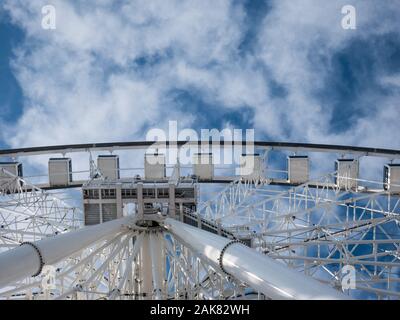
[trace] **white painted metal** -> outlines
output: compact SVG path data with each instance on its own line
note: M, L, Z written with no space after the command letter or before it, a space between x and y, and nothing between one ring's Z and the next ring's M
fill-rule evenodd
M3 169L12 174L13 175L17 176L22 177L22 164L18 162L0 162L0 179L8 179L9 177L2 169Z
M118 155L99 155L97 159L97 167L106 181L107 180L116 180L120 178L119 157Z
M288 166L288 179L289 183L296 184L301 184L306 182L309 181L309 158L306 156L290 156L287 158Z
M248 228L247 234L253 239L254 248L291 267L340 288L343 275L341 271L344 266L349 264L355 267L358 281L367 284L368 290L363 286L357 286L364 294L374 292L378 298L391 298L399 296L396 289L399 264L398 260L400 215L400 198L383 191L372 194L357 193L352 190L339 189L332 181L336 175L329 175L318 180L282 191L269 185L256 185L242 181L230 185L211 201L207 201L199 210L200 216L216 220L223 226L230 229L237 236ZM337 268L335 272L330 271L332 267Z
M154 180L165 179L166 175L166 163L165 156L161 154L155 153L157 154L146 154L144 164L146 165L144 166L145 172L145 179L152 180Z
M151 258L151 269L152 273L153 291L154 297L158 300L163 298L163 272L162 274L164 264L162 250L162 244L161 239L158 233L153 232L149 234L149 247Z
M296 271L290 269L266 256L251 249L239 243L232 244L221 254L223 249L231 240L215 235L209 233L168 218L165 223L169 231L198 253L217 265L221 256L223 268L231 275L263 293L268 297L276 299L348 299L346 295Z
M17 190L20 186L20 182L22 182L14 177L22 177L23 173L22 166L22 164L18 162L0 162L0 187L4 187L7 188L9 184L13 189L17 188Z
M142 297L146 300L151 299L153 291L152 278L152 258L150 250L150 237L148 233L143 234L143 239L142 246L140 252L140 271L141 275L140 280L141 281L140 285L140 289Z
M400 192L400 165L398 164L387 164L389 165L385 165L384 172L384 187L385 189L390 191L391 192Z
M0 296L7 298L47 299L52 297L62 299L142 299L146 293L146 298L205 299L240 299L244 297L244 289L260 291L266 289L257 278L270 280L264 269L248 261L258 260L259 255L268 258L267 269L273 271L276 262L280 275L281 267L302 275L302 279L314 278L327 290L332 286L340 288L343 275L341 271L344 265L355 266L357 276L356 289L347 292L354 297L388 299L400 297L398 283L400 236L400 199L394 189L396 176L391 171L389 190L382 190L382 182L361 180L352 168L349 173L328 175L314 181L298 181L299 187L288 187L295 179L269 177L273 171L265 171L267 180L258 179L259 175L237 177L233 174L222 177L214 175L210 182L233 182L220 193L206 185L202 185L199 199L205 199L204 205L194 199L195 206L185 206L180 189L185 182L191 184L197 190L197 181L181 176L178 164L169 185L145 181L140 184L132 177L118 180L109 185L116 189L136 186L170 189L170 194L160 193L160 198L152 198L148 192L134 200L122 199L122 190L116 191L116 199L107 198L95 200L85 198L85 204L101 202L105 204L116 203L117 209L132 201L138 217L144 218L143 201L169 208L168 214L207 231L207 238L211 239L217 233L232 238L249 239L253 249L234 244L228 247L223 257L223 268L239 278L225 276L216 262L202 254L191 232L189 244L169 235L160 240L150 239L139 248L147 247L147 264L142 264L143 249L139 256L133 255L146 231L129 230L125 233L110 234L107 239L82 246L68 258L61 257L57 263L57 288L51 291L41 288L41 278L27 278L20 282L12 282L9 289L0 290ZM0 186L0 251L9 250L24 241L33 242L72 230L80 223L76 217L78 210L15 175L0 180L6 183ZM38 255L30 244L17 248L15 260L28 262L13 265L13 272L21 273L20 268L36 272L39 264ZM344 156L390 155L389 160L397 159L395 153L376 150L362 151L342 149ZM328 150L320 147L290 147L277 145L272 148L285 151L310 152ZM268 297L293 296L292 292L275 290L268 287ZM91 183L101 185L106 181L91 174ZM170 262L168 270L161 271L155 266L163 266L166 258ZM290 288L300 289L297 276ZM263 299L264 295L254 292L250 296ZM61 150L63 155L79 149ZM264 174L264 164L260 161L260 172ZM232 259L241 256L240 265ZM313 286L307 280L304 288ZM305 170L298 169L299 174L306 174ZM215 242L209 246L214 253ZM285 282L277 276L280 286ZM34 154L29 150L21 155ZM134 246L133 237L139 239ZM163 243L161 254L158 246ZM88 152L92 148L83 148ZM146 281L142 281L144 273Z
M338 187L342 189L356 189L358 181L357 182L359 171L359 164L358 160L352 159L337 159L336 162L336 169L337 173L336 182Z
M5 171L4 172L8 177L0 185L0 252L5 250L1 246L6 246L12 248L25 241L37 241L42 238L52 236L59 233L75 229L80 226L80 220L81 214L79 209L68 204L64 201L30 183L26 180L20 177Z
M213 158L212 153L198 153L193 155L193 173L198 177L203 180L209 180L211 181L214 177L214 169Z
M258 154L242 154L239 161L240 162L240 166L239 170L240 174L241 177L247 180L259 180L264 178L263 169L263 162L261 156Z
M55 237L41 240L33 244L39 249L45 264L54 264L62 259L70 256L76 252L83 249L95 242L122 231L122 227L130 223L132 218L130 217L121 218L121 219L98 225L86 227L79 230L59 235ZM21 246L0 254L0 288L5 286L10 283L19 279L33 275L41 269L40 260L36 251L32 245L25 244Z
M68 186L72 181L72 163L70 158L50 158L48 163L49 177L49 182L50 186Z

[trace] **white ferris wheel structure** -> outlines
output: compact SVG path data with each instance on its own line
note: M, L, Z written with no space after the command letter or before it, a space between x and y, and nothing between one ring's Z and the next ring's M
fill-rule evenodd
M191 147L198 149L191 166L169 165L163 152L145 153L153 142L131 142L69 145L0 150L0 299L31 300L54 299L102 299L137 300L160 299L238 300L245 299L400 299L400 150L394 150L345 146L266 142L253 142L257 153L241 155L242 166L249 160L254 164L250 173L242 174L214 163L213 152L203 152L203 142L192 143ZM46 176L40 180L24 174L22 167L32 157L45 157L49 163ZM383 180L371 181L360 174L366 159L381 159L385 164L382 169ZM331 173L314 175L311 164L318 166L317 154L333 158ZM88 157L86 170L74 171L71 156L79 153ZM142 164L134 171L119 165L126 152ZM285 155L287 166L275 171L270 164L274 154ZM182 148L187 142L168 142L165 151L173 147ZM70 192L78 196L78 201L71 201Z

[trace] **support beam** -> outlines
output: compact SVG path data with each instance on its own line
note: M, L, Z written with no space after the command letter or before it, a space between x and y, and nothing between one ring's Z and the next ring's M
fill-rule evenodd
M41 240L33 243L27 243L15 248L0 254L0 289L13 282L39 273L44 265L50 265L55 264L64 259L100 240L110 237L117 234L123 230L123 226L131 223L132 216L119 219L94 226L85 227L79 230L70 232Z
M158 145L162 148L174 148L184 146L197 146L199 149L204 146L217 143L221 146L227 143L224 141L188 141L142 141L120 142L85 144L64 145L20 148L14 149L6 149L0 150L0 157L21 157L34 155L53 154L60 154L76 152L89 152L119 150L146 150L150 147L154 147ZM363 147L335 145L299 143L282 142L254 141L255 148L292 151L326 152L341 153L349 153L357 155L363 155L396 158L400 158L400 150ZM229 145L246 146L246 141L231 141Z
M163 275L162 271L163 269L162 267L163 263L162 252L162 244L160 235L157 233L151 233L149 236L151 260L152 274L153 286L154 298L157 300L163 299L162 294Z
M137 211L138 217L139 219L143 219L144 210L143 199L143 184L144 183L140 182L138 183L137 184L137 189L136 187L137 193Z
M244 245L210 233L169 218L166 218L165 225L168 231L179 240L199 255L206 258L216 267L221 266L225 272L246 283L254 289L273 299L296 299L300 300L321 299L337 300L338 299L349 299L349 297L338 291L310 277L288 268L280 263Z
M150 236L148 232L143 233L143 239L141 248L140 253L140 277L141 281L140 288L140 292L145 300L148 300L152 298L152 293L153 289L152 282L152 257L150 253L151 250L150 245Z
M131 286L132 277L134 273L133 267L134 261L136 258L139 252L142 245L143 238L143 234L139 234L136 238L131 252L128 254L128 258L125 265L125 269L123 274L122 279L119 280L119 283L117 289L113 291L109 298L111 300L113 300L117 298L119 293L123 290L124 287L128 287L128 292L129 291Z

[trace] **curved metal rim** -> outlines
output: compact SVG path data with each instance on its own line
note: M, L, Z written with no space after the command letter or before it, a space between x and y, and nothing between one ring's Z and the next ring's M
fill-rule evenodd
M141 149L155 145L170 147L195 146L218 145L222 146L237 145L246 146L246 141L222 141L164 141L166 142L146 141L114 142L102 143L75 144L18 148L14 149L6 149L0 150L0 156L5 157L10 157L36 155L44 154L59 153L84 152L91 151L131 149ZM366 147L338 145L302 143L281 142L255 141L254 146L260 148L280 150L291 150L317 152L332 152L357 154L367 156L374 156L396 158L400 158L400 150Z

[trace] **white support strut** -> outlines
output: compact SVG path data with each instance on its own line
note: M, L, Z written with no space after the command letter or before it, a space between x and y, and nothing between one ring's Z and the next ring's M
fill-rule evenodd
M349 297L341 292L297 271L290 269L268 257L240 243L236 242L231 244L231 240L185 224L170 218L166 218L165 225L168 231L179 239L194 251L206 258L216 266L222 266L223 271L229 274L237 279L246 283L255 289L264 294L269 298L276 299L285 299L308 300L318 299L337 300L349 299Z
M152 257L150 251L150 235L146 232L143 237L142 245L140 249L140 270L141 274L140 285L140 291L143 299L147 300L151 299L153 290L152 281Z
M162 247L161 238L158 233L151 233L149 236L150 251L151 259L152 263L151 264L152 271L153 287L154 298L157 300L162 300L162 266L163 262L162 255Z
M132 220L131 216L93 226L86 227L79 230L66 233L32 243L24 243L20 246L0 254L0 289L13 282L31 276L39 274L44 264L50 265L54 264L65 258L66 258L96 242L121 232L124 225L128 225Z

